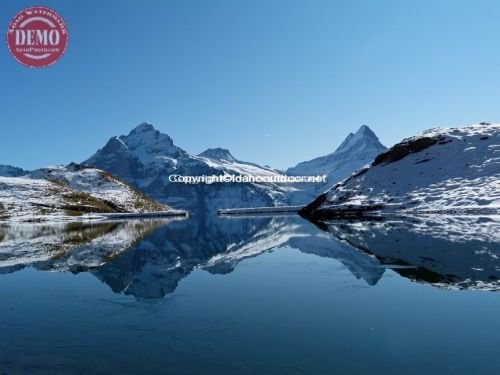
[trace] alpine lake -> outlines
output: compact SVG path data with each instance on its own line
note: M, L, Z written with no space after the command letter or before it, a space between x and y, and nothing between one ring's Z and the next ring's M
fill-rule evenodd
M342 220L313 223L293 215L242 217L193 216L186 219L160 219L48 224L26 224L0 227L0 374L419 374L500 374L500 217L490 216L445 217L441 216L372 218L368 220Z

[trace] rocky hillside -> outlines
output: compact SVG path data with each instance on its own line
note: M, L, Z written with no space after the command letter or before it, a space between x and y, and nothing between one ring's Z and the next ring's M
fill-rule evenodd
M159 203L117 178L110 175L106 172L97 169L75 164L66 167L60 166L36 170L23 177L0 177L0 221L46 221L85 217L91 213L115 213L165 211L171 210L170 207Z
M126 182L104 171L94 168L79 164L73 163L67 166L59 166L40 169L32 172L27 176L37 179L45 179L59 183L74 190L88 194L95 198L106 202L113 207L116 212L140 212L163 211L171 208L157 202Z
M374 210L393 211L407 210L414 211L467 211L491 209L496 211L500 206L500 125L484 123L465 127L432 129L410 138L405 139L377 157L371 164L334 186L327 192L321 195L302 211L304 215L317 218L332 216L348 212L358 212Z

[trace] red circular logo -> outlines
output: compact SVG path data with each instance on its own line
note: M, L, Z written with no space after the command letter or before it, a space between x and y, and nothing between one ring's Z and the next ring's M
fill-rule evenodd
M36 68L46 67L53 64L64 54L68 41L68 31L65 23L61 16L51 9L43 6L33 6L18 12L8 25L7 36L7 44L10 52L15 59L20 63L26 66Z

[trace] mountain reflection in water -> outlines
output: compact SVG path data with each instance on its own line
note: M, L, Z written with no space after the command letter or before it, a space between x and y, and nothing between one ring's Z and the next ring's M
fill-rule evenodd
M398 274L413 281L431 284L437 287L455 289L478 289L499 290L500 266L500 217L440 217L394 218L370 221L340 221L321 223L317 226L299 217L276 216L272 217L236 218L194 217L184 220L140 220L117 222L6 226L0 228L0 274L11 273L29 266L42 271L89 272L108 285L115 292L147 299L161 298L175 290L180 281L196 269L202 269L214 274L231 273L241 260L285 247L297 248L301 252L338 260L357 278L365 280L368 285L376 285L389 267Z

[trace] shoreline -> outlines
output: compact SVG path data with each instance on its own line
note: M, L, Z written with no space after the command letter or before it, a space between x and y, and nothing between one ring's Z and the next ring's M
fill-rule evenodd
M293 213L298 214L306 205L301 205L299 206L288 206L266 207L244 208L217 209L217 216L228 216L249 215L253 214L257 215L262 214L277 214L281 213L288 214Z
M185 218L189 217L189 212L184 210L169 210L171 211L121 213L92 213L79 216L67 216L63 215L54 217L44 217L42 216L38 217L24 218L20 217L12 220L0 220L0 226L28 224L60 224L78 222L100 222L118 220L152 219L157 218Z

